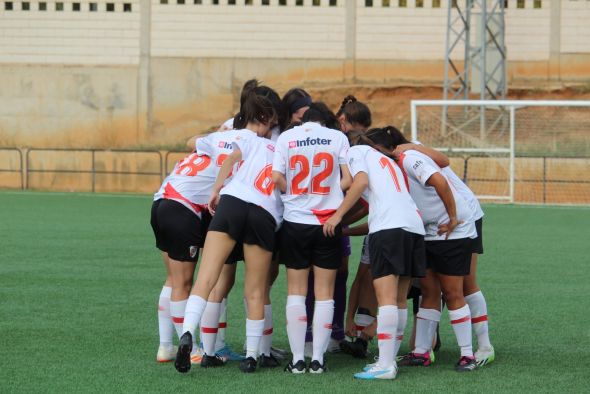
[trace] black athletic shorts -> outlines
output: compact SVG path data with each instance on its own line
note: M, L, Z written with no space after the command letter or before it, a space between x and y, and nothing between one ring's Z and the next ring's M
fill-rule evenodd
M424 277L426 273L425 248L424 243L424 236L406 231L399 228L378 231L369 235L369 244L370 266L373 279L375 279L389 275L393 275L411 277Z
M484 250L483 249L483 217L475 221L475 225L477 232L477 237L473 239L472 240L472 253L481 254L483 254Z
M235 264L239 261L243 261L244 257L243 256L243 245L237 243L234 248L227 260L224 264ZM212 217L208 210L202 213L201 220L203 232L203 239L206 239L206 234L209 228L210 222L211 224Z
M248 244L257 245L268 251L274 251L276 234L275 233L276 224L275 220L270 213L260 206L246 202L240 199L230 195L222 195L219 202L216 212L209 226L209 231L217 231L226 233L239 244Z
M303 224L284 221L280 231L280 238L281 242L280 253L281 262L288 268L293 269L304 269L308 268L312 265L326 269L339 269L342 263L343 250L342 245L342 230L340 225L335 228L335 237L326 237L323 233L323 225L317 225Z
M151 224L156 240L156 247L162 251L167 252L170 258L179 261L197 262L199 255L199 249L204 245L204 237L202 231L201 221L197 215L184 205L174 200L162 199L154 201L151 211Z
M438 273L453 276L464 276L469 275L472 250L472 239L468 238L461 238L463 239L428 241L425 242L427 267Z

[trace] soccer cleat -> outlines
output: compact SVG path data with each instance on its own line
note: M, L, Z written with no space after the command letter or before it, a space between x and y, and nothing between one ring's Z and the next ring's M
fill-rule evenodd
M225 365L225 361L220 357L216 355L214 356L210 356L206 354L202 355L202 359L200 364L202 368L209 368L220 367Z
M180 339L175 361L175 367L177 371L181 373L185 373L189 371L191 367L192 336L190 332L187 331L182 335Z
M476 351L474 356L476 360L477 366L481 367L486 365L489 364L495 360L495 353L494 349L491 345L489 348L480 348Z
M368 353L368 342L361 338L356 338L352 341L344 340L339 343L340 348L342 352L354 356L352 357L363 359L367 357Z
M373 363L367 364L363 367L363 371L365 372L378 365L379 356L375 356L374 359L375 362ZM397 359L396 361L398 361ZM396 366L397 368L397 365Z
M325 360L323 365L317 360L312 360L309 365L309 373L315 374L319 374L323 373L328 370L327 369L325 365Z
M431 351L423 354L411 352L407 354L402 356L398 361L400 366L430 366L435 360L431 357L433 353Z
M475 357L462 356L455 366L455 370L458 372L470 372L476 369L477 367L477 363Z
M264 355L265 354L260 355L258 363L261 368L274 368L278 366L280 366L280 362L271 354L270 356Z
M285 359L289 354L289 351L282 349L274 347L271 347L271 355L273 355L277 360L281 361Z
M241 361L245 359L245 356L238 354L233 351L227 345L225 346L215 353L215 355L220 357L225 361Z
M306 372L306 366L304 360L300 360L296 362L298 363L293 364L291 360L288 364L283 371L288 372L295 374L302 374Z
M177 348L173 346L164 346L160 345L158 349L156 361L160 363L164 363L174 361Z
M392 366L387 368L383 368L377 365L375 365L371 368L362 372L354 374L354 377L358 379L371 380L388 380L395 379L397 372L397 367L395 364Z
M202 348L200 347L199 346L196 350L191 353L191 364L194 365L198 365L201 363L202 359L204 353Z
M340 345L340 341L337 340L333 338L330 338L327 348L326 352L331 353L337 353L341 352Z
M252 357L248 357L243 360L240 363L239 367L242 372L246 373L250 373L255 372L257 364L256 360Z

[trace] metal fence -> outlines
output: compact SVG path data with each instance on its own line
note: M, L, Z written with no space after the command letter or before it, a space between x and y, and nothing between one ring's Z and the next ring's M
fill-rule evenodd
M24 190L63 190L59 183L59 179L69 176L70 187L64 189L73 191L114 192L129 191L154 192L177 161L183 158L188 152L175 151L117 149L65 149L35 148L25 149L6 147L0 149L0 188L18 188ZM587 200L565 201L557 201L552 197L554 185L565 185L578 188L586 188L590 191L590 178L585 177L585 172L580 173L581 178L573 179L567 176L560 178L555 176L555 171L549 171L556 161L574 160L581 166L590 166L590 158L582 157L557 158L552 156L516 157L523 163L527 160L539 161L535 165L535 176L517 176L515 183L525 190L530 185L536 185L535 197L531 200L526 198L517 198L515 202L561 203L590 204L590 193ZM501 175L480 177L470 168L477 166L476 159L486 159L486 155L476 154L468 154L452 158L454 168L459 176L469 184L484 184L491 185L506 182ZM105 184L105 178L123 177L132 189L123 189L116 185ZM133 178L146 178L150 181L128 182ZM135 160L130 160L126 155L132 155Z

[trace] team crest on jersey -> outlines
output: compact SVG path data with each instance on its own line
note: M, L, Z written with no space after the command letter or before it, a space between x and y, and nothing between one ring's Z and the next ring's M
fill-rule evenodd
M190 246L189 249L189 254L191 258L193 258L197 255L199 248L196 246Z
M273 152L275 152L275 148L274 145L270 144L269 145L268 143L267 148Z
M319 138L321 137L313 138L307 137L306 139L290 141L288 145L290 149L298 147L302 147L320 145L328 145L332 142L331 141L330 139Z

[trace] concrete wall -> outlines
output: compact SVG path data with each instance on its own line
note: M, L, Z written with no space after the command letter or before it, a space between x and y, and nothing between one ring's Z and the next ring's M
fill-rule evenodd
M169 144L222 121L235 111L237 94L244 81L255 76L282 92L295 85L304 86L346 84L442 84L447 0L372 1L372 7L364 0L236 0L233 6L231 0L98 0L91 2L2 0L0 4L0 146L51 146L106 147ZM506 12L509 81L513 84L529 83L531 87L556 82L588 82L590 76L590 1L552 0L525 0L523 9L516 0L509 0Z

